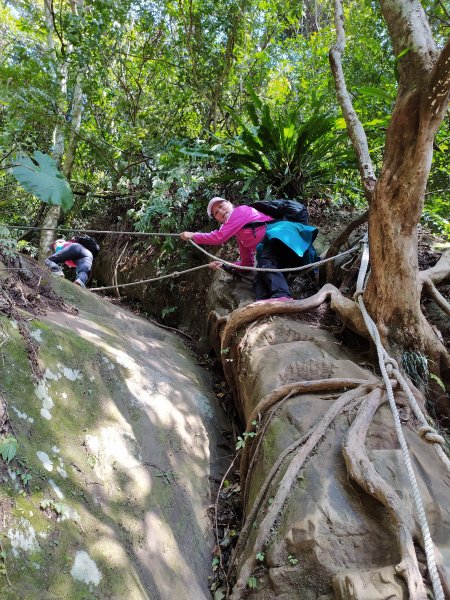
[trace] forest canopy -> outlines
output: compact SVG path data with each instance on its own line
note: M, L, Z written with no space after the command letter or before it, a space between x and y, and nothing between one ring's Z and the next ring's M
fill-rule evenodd
M26 195L7 169L15 155L39 150L56 158L76 197L74 209L65 217L73 223L83 224L112 201L126 205L130 219L141 229L149 226L156 214L167 229L187 227L211 193L226 191L232 197L262 198L267 196L320 197L334 203L363 206L365 201L345 123L338 105L327 54L335 39L332 2L287 2L270 1L216 2L200 0L173 2L69 2L59 4L48 2L5 2L1 8L0 123L0 180L2 221L21 223L35 220L42 208L38 199ZM354 107L365 129L375 172L380 171L386 134L397 90L399 56L395 56L378 4L365 1L345 3L346 49L343 64ZM448 215L450 170L448 158L449 120L448 113L436 136L423 220L445 236L450 234ZM443 45L448 34L450 19L443 2L428 3L424 6L437 43Z

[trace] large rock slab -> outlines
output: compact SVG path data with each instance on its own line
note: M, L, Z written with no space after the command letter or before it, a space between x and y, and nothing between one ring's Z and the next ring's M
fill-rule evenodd
M66 281L54 281L68 303L78 307L78 315L56 312L40 318L23 315L36 347L41 376L33 378L25 345L15 322L2 316L1 325L7 339L2 348L0 391L6 403L11 430L20 443L17 459L2 467L1 528L6 567L10 584L2 583L0 598L55 599L135 599L209 598L208 581L213 541L206 508L212 503L210 485L225 464L219 447L226 424L210 392L210 380L178 337ZM30 482L24 486L21 476L25 472L33 475Z
M394 570L400 559L396 528L385 507L350 479L342 452L343 443L357 411L354 407L337 417L307 459L290 489L287 499L262 547L254 545L263 520L276 495L290 459L286 459L267 490L260 508L250 524L248 540L236 558L236 574L238 578L248 559L260 556L252 573L252 581L247 580L246 598L293 600L299 598L303 600L361 600L406 599L408 595L404 579ZM293 382L347 378L374 382L379 381L367 359L345 347L330 332L296 318L274 314L249 323L236 332L224 359L234 364L234 384L238 408L246 424L261 399L282 386ZM339 395L336 391L318 392L291 396L262 416L255 438L247 438L245 468L241 474L245 516L249 515L272 467L285 450L317 424ZM403 411L405 432L426 512L446 594L450 594L450 507L448 501L450 477L431 446L416 434L414 421ZM376 413L366 440L367 452L377 471L399 496L407 513L413 517L415 513L411 492L389 409L385 403ZM227 313L223 297L223 281L219 279L210 298L218 302L219 309L211 306L223 319ZM420 549L418 553L422 571L426 571L424 556ZM249 303L245 297L232 303L235 307Z

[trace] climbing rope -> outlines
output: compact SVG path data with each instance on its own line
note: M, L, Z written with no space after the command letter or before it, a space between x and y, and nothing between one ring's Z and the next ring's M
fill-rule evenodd
M263 268L250 266L236 265L235 263L227 261L210 253L201 247L192 240L189 240L192 245L207 256L226 265L236 268L238 270L249 270L257 272L296 272L313 269L329 262L333 261L342 256L359 251L358 247L351 248L337 255L312 263L298 267L286 268L279 269L273 268Z
M339 257L359 249L356 248L350 249L333 257L321 260L310 264L295 268L276 269L272 268L262 268L237 265L209 253L195 243L191 240L189 240L193 245L209 257L226 265L233 267L238 271L243 270L248 270L256 272L296 272L306 270L310 270L329 262L335 260ZM199 266L181 271L176 271L170 274L157 277L151 279L141 280L135 282L115 285L90 288L91 291L95 291L113 289L148 283L183 275L187 273L209 267L209 264Z
M295 272L315 268L332 261L342 256L358 251L357 247L351 248L337 255L303 266L292 268L277 269L261 268L250 266L243 266L227 261L208 252L197 244L191 238L190 243L208 257L227 265L242 270L248 270L266 272ZM47 228L28 226L20 226L0 224L0 227L12 229L21 229L45 231L56 231L77 233L78 232L97 234L111 234L122 235L174 237L179 237L179 233L145 232L139 232L104 230L95 230L62 228ZM164 278L178 275L189 271L184 271L170 275L164 276ZM143 280L136 283L144 283L157 280L156 278L151 280ZM122 287L135 284L121 284ZM112 288L121 286L108 286Z
M234 267L237 271L241 269L255 271L276 272L297 271L316 268L321 265L336 259L343 255L355 250L355 248L344 252L333 257L329 258L297 268L289 269L266 269L254 267L248 267L240 266L238 268L235 264L214 256L208 253L205 253L210 257L212 257L224 264ZM92 291L107 290L127 287L154 282L170 278L174 278L194 271L209 267L209 263L200 266L180 271L176 271L172 273L149 279L141 280L134 282L92 288L88 288ZM40 267L30 267L1 267L2 270L17 271L27 270L32 271L39 271L43 269Z
M112 289L127 287L140 284L149 283L166 279L170 278L174 278L190 272L196 271L202 269L209 267L209 264L199 266L195 267L181 271L176 271L170 274L169 274L135 282L100 287L90 288L89 287L90 291L94 291Z
M402 376L394 359L391 360L394 366L392 373L399 383L408 398L411 407L416 417L420 424L419 431L419 435L427 441L432 444L436 452L450 473L450 460L444 449L447 445L446 440L429 424L424 415L404 377Z
M0 224L0 227L11 229L46 231L51 231L66 232L77 233L100 234L130 235L147 237L156 236L179 237L178 233L143 232L129 231L101 230L73 229L74 228L62 228L58 227L48 228L29 226L20 226L4 224Z
M235 268L239 271L246 270L257 272L296 272L312 270L322 265L335 260L345 255L358 251L357 247L351 248L337 255L312 263L297 267L277 269L275 268L264 268L249 266L242 266L213 255L197 244L191 238L190 243L197 249L213 260L218 261L225 265ZM178 233L144 232L129 232L106 230L93 230L79 229L57 228L47 228L28 226L20 226L1 224L0 227L12 229L23 229L45 231L77 232L103 234L129 235L144 236L180 237ZM170 274L164 275L149 279L141 280L135 282L90 288L91 291L96 291L114 289L149 283L180 276L184 274L208 267L210 265L204 265L181 271L176 271Z
M392 386L389 378L388 369L393 373L397 370L398 364L387 353L382 344L378 330L374 322L368 314L363 301L363 296L365 285L365 281L369 260L369 248L366 240L364 247L354 298L360 308L366 326L376 346L380 369L385 386L396 430L408 476L412 489L414 501L423 538L428 569L433 589L435 600L445 600L442 585L437 570L433 544L422 500L411 461L408 448L401 425L399 413L396 405Z

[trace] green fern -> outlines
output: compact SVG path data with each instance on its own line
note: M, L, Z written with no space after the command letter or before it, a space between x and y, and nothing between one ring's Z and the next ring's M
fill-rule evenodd
M248 118L247 124L232 108L227 109L241 132L239 136L230 142L232 149L225 158L226 175L221 180L244 180L243 192L255 185L261 189L270 187L274 195L281 194L288 197L301 197L310 192L318 192L334 182L336 169L342 166L355 166L353 151L347 149L344 140L344 132L336 132L336 118L329 114L320 112L318 103L312 115L303 122L297 109L273 114L268 104L264 104L250 87L248 89L251 100L245 107Z

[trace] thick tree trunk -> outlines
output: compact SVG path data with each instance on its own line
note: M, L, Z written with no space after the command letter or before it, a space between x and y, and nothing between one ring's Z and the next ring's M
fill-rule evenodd
M49 207L42 224L43 229L41 232L39 243L39 262L42 264L51 252L50 243L55 240L56 230L62 212L60 206L56 205L53 205Z
M419 0L381 0L381 7L398 60L399 82L397 99L387 133L382 171L373 193L367 185L365 168L370 164L365 144L365 134L358 125L345 85L341 62L341 56L345 43L341 0L335 0L335 21L338 41L330 53L330 60L340 103L357 155L363 184L370 207L369 216L369 237L371 270L364 298L369 312L379 327L385 342L392 341L403 348L413 348L431 357L444 356L447 364L449 358L421 311L420 301L422 288L418 265L418 235L417 226L422 212L427 182L431 166L434 137L447 109L450 90L450 39L439 54L436 48L426 16Z
M369 236L371 263L371 272L365 296L365 301L370 312L385 337L393 338L403 346L412 346L423 352L431 330L423 316L420 307L421 285L418 279L418 240L417 225L422 211L424 196L432 158L432 140L420 135L420 92L416 91L403 98L398 99L387 135L383 168L376 186L369 214Z
M56 227L61 214L61 210L60 206L50 206L45 215L42 225L43 229L40 236L38 258L42 264L49 255L50 251L49 245L55 239L53 231L45 229ZM58 75L61 90L64 91L67 79L65 74L58 63L53 36L54 28L52 14L52 5L49 0L45 0L44 4L46 25L47 29L47 48L53 62L55 70ZM64 150L64 137L60 126L57 122L53 134L53 157L59 166L60 166Z

